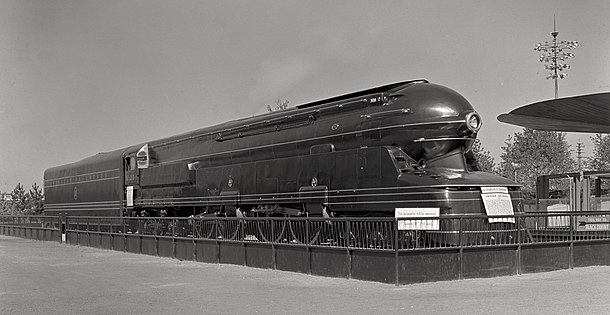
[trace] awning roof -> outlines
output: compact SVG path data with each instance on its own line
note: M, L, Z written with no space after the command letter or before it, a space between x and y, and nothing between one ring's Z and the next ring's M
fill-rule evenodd
M605 93L591 94L543 101L520 107L506 114L499 115L497 119L502 122L539 130L548 130L570 132L610 133L610 92Z

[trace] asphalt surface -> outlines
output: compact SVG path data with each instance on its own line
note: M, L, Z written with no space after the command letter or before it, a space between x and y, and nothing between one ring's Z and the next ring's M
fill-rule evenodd
M354 280L319 277L302 274L229 265L207 264L48 242L28 240L0 235L0 314L284 314L495 314L610 314L610 267L592 267L516 276L429 283L400 286Z

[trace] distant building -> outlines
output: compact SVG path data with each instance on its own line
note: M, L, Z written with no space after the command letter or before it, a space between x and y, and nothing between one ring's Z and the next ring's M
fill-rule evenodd
M8 201L12 200L11 194L9 193L0 193L0 201Z

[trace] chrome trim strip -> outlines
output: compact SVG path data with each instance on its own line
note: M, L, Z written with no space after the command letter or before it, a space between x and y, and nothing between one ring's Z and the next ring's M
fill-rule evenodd
M230 154L238 152L261 149L277 146L288 145L305 142L318 140L349 135L380 130L395 129L416 126L420 126L440 124L449 124L464 123L464 120L454 120L452 121L444 121L428 122L407 124L388 126L377 128L369 128L371 129L353 131L345 133L336 134L293 141L279 143L241 149L208 154L183 158L159 163L152 165L152 167L179 162L187 161L191 161L203 158Z
M67 183L63 184L51 185L46 185L43 187L48 188L58 187L62 186L75 185L87 183L102 181L111 180L120 179L120 176L115 176L117 177L110 177L101 179L91 180L76 182ZM78 176L82 176L84 175L80 175Z
M74 175L62 177L46 179L44 179L44 181L59 180L63 179L72 178L80 176L86 176L95 174L99 174L107 172L120 171L120 169L118 168L116 169L112 169L100 171L93 172L89 173Z
M108 210L119 210L122 208L118 208L119 207L115 208L76 208L64 209L66 208L58 209L48 209L56 212L59 211L71 212L78 211L89 211Z
M61 211L83 211L106 210L121 210L121 201L102 201L100 202L78 203L66 203L44 204L43 208L46 211L52 211L56 212Z
M445 138L420 138L413 141L417 143L422 142L443 141L460 140L467 140L471 139L472 140L476 140L473 138L466 137L456 138L447 137Z

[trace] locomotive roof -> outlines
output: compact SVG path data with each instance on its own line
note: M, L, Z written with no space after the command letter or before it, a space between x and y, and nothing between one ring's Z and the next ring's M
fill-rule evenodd
M368 89L350 93L317 101L295 106L299 109L307 108L319 105L326 104L349 99L354 98L360 97L373 94L389 92L396 89L396 88L415 83L428 83L428 81L423 79L417 80L403 81L380 86Z
M228 131L241 127L266 122L270 123L276 119L294 115L299 113L308 112L307 109L314 108L318 106L335 103L374 94L385 93L390 93L411 84L422 83L430 83L424 79L402 81L350 93L299 105L287 109L234 120L211 126L198 129L184 133L153 141L148 142L151 148L185 140L186 139ZM128 149L126 153L132 153L138 150L143 144L137 146L133 146Z
M101 152L72 163L62 165L49 168L44 172L45 179L50 178L56 178L97 171L104 169L119 168L123 153L126 149L122 149L106 152Z
M390 93L411 84L420 83L429 83L424 79L402 81L362 90L320 100L303 104L284 110L267 113L250 117L238 119L168 137L142 143L108 152L104 152L88 157L76 162L50 168L46 171L52 173L64 170L68 167L75 168L84 167L88 165L102 163L106 161L119 161L122 155L135 153L144 145L148 143L152 148L170 143L182 141L186 139L198 137L211 134L230 129L263 122L304 112L308 109L327 104L335 103L374 94L385 93Z

